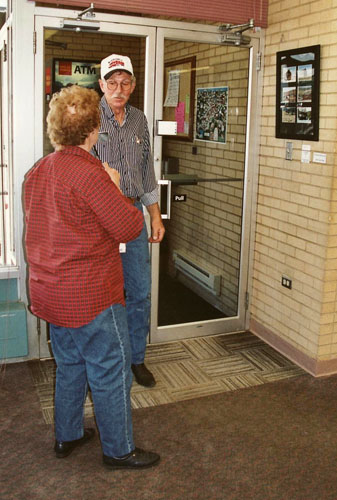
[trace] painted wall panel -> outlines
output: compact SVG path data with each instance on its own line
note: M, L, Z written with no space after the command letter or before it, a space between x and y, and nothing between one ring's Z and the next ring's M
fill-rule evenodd
M182 2L181 0L172 0L169 2L163 2L159 0L96 0L94 4L96 9L102 9L122 13L130 13L161 16L182 17L188 19L192 19L208 21L214 21L237 24L246 22L252 18L255 20L255 25L263 28L267 27L268 4L268 0L242 0L238 3L231 0L209 0L205 2L202 0L191 0ZM63 0L61 4L82 8L84 9L88 7L88 0ZM40 0L39 4L55 4L55 0Z

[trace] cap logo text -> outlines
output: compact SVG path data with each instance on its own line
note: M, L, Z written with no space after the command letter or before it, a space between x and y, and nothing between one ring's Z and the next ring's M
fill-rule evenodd
M109 62L109 68L117 66L125 66L124 62L120 60L114 60Z

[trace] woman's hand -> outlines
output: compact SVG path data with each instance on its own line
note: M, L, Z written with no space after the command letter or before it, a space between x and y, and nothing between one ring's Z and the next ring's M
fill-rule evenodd
M114 184L116 185L119 190L120 190L120 175L118 171L117 170L110 167L107 162L104 162L103 165L105 170L109 175Z

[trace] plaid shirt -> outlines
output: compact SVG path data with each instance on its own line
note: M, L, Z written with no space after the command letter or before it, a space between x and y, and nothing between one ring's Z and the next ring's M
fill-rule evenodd
M78 327L90 322L101 312L114 303L124 304L122 267L118 244L135 239L141 232L143 224L143 214L124 198L105 171L100 161L81 148L74 146L67 146L64 150L53 153L43 158L28 172L25 183L24 200L26 228L25 242L29 267L29 285L31 309L33 313L47 321L60 326Z

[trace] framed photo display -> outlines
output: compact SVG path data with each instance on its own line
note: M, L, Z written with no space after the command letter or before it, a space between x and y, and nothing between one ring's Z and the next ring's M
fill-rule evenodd
M315 45L302 48L277 52L276 93L276 137L279 138L319 141L319 95L320 73L320 45Z
M226 144L227 140L228 108L228 96L229 86L221 86L223 87L199 88L197 90L197 112L195 136L195 140Z

